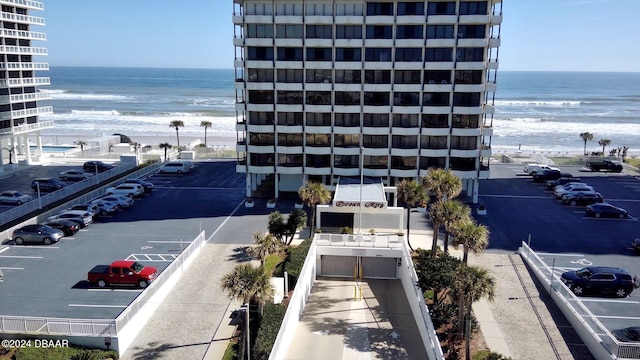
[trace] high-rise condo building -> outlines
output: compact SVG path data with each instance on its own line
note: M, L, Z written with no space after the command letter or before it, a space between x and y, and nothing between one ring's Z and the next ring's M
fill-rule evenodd
M359 176L362 167L364 176L380 178L383 184L393 187L402 179L423 177L430 168L449 168L462 179L465 193L477 200L478 179L488 177L502 13L502 0L469 1L457 0L424 1L304 0L234 0L234 32L238 149L240 156L236 171L246 173L248 197L264 182L273 183L274 198L284 191L296 191L308 180L321 182L331 187L343 176Z
M32 160L28 137L30 133L37 136L38 145L41 149L39 132L43 129L53 127L53 121L38 122L38 116L45 114L51 114L53 111L51 106L39 106L38 101L50 99L48 93L38 91L38 86L51 85L48 77L37 77L35 72L49 69L47 62L39 62L34 59L48 54L46 48L36 46L32 43L46 40L45 33L32 31L32 26L45 26L45 18L29 15L32 10L44 10L43 3L39 1L23 0L0 0L1 11L0 28L0 100L0 164L0 172L3 164L16 162L16 154L22 154L28 163Z

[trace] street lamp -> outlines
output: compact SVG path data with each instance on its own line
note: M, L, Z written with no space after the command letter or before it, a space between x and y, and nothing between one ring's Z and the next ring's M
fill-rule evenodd
M38 181L35 182L37 190L38 200L39 209L43 208L42 207L41 200L41 195L39 183Z

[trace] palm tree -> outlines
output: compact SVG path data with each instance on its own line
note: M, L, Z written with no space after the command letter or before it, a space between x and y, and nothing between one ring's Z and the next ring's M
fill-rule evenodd
M86 144L88 143L82 140L75 141L76 145L80 146L81 150L81 152L84 152L84 146L88 145Z
M444 227L445 232L444 247L444 252L448 254L448 248L449 236L453 231L455 225L461 222L468 221L471 219L471 209L466 205L459 201L455 200L451 200L443 203L443 220L442 224Z
M605 153L605 147L611 144L611 140L607 139L600 139L598 143L603 149L603 157Z
M425 206L427 199L425 190L420 183L414 180L410 180L404 179L399 183L397 188L398 192L398 199L405 204L405 208L407 209L407 243L411 251L414 251L410 243L410 217L411 209L417 205Z
M469 266L462 264L457 268L456 276L452 285L454 295L460 303L458 329L461 334L464 326L466 351L466 359L471 360L470 347L471 311L472 303L486 297L489 301L493 301L495 294L495 281L490 275L486 269L474 266Z
M178 146L177 144L178 149L180 149L179 135L179 131L178 133L180 127L184 127L184 122L180 120L174 120L170 122L170 127L171 127L175 128L176 132L177 142Z
M489 229L484 225L475 223L472 219L468 219L468 220L460 222L453 226L453 233L455 237L454 242L454 246L463 245L463 263L467 265L469 250L475 254L483 251L488 246L489 240Z
M247 304L246 315L246 343L247 355L250 355L250 341L249 318L250 302L258 303L261 309L264 304L269 300L273 298L274 290L270 282L269 276L265 274L262 268L256 268L249 263L245 263L236 266L231 272L224 275L221 281L221 287L231 297L237 300L241 300L245 304ZM252 357L248 356L249 360Z
M593 140L594 135L592 133L588 132L579 133L581 138L584 142L584 155L587 155L586 148L587 141L589 141Z
M162 143L158 146L162 149L164 149L164 160L166 163L167 159L167 150L172 148L172 145L168 143Z
M212 125L213 124L209 121L201 121L200 127L204 127L205 131L204 144L206 148L207 146L207 129L211 127Z
M431 257L434 258L436 257L438 237L440 228L445 221L445 200L438 200L430 206L429 213L430 218L432 223L433 231L433 235Z
M447 200L460 194L462 190L462 182L450 169L438 168L430 168L428 171L426 176L421 179L424 188L432 194L435 195L438 200Z
M254 235L254 240L255 246L248 249L249 255L260 260L260 264L261 268L264 268L264 262L267 256L278 251L281 246L281 242L274 236L272 234L266 233L264 235L257 231Z
M310 234L313 234L317 204L323 204L329 202L331 199L331 193L325 188L324 184L317 182L307 182L304 186L299 188L298 193L301 200L308 206L312 208L312 214L310 228Z

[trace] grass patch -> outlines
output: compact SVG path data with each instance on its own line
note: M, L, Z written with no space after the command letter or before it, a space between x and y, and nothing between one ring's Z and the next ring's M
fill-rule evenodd
M627 157L625 160L625 162L632 166L637 167L635 168L640 168L640 159L635 158L631 158Z
M114 351L110 351L95 349L91 350L83 348L70 346L68 347L46 348L25 347L16 350L13 356L5 357L6 354L0 357L0 359L31 360L40 360L44 359L51 360L68 360L74 356L85 359L118 359L118 353Z
M279 254L269 254L266 258L264 264L264 270L265 274L270 275L270 276L274 274L274 271L277 266L284 261L284 259L283 255Z

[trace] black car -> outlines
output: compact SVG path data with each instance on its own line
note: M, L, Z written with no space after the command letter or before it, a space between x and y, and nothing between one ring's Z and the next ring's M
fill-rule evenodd
M589 216L598 218L603 217L628 218L628 212L624 209L602 202L604 203L597 203L587 206L586 211L586 215Z
M639 285L636 277L634 277L627 271L623 269L614 267L602 267L593 266L583 268L578 270L565 272L561 276L562 282L575 294L579 296L588 294L595 295L601 295L605 294L620 297L626 297Z
M564 204L572 206L582 205L581 206L594 204L595 203L601 203L604 201L602 195L596 192L579 192L577 193L573 193L565 194L562 199Z
M65 185L63 182L56 178L37 178L32 181L31 186L32 189L38 191L38 187L40 191L55 191L63 188Z
M572 177L572 175L567 173L563 173L558 170L554 169L546 169L539 173L535 173L533 176L533 181L539 183L545 182L551 180L556 180L562 178L567 178Z
M80 225L75 222L67 220L60 219L58 220L54 220L50 221L45 224L55 229L58 229L64 232L65 236L72 236L80 230Z
M546 182L547 186L549 189L553 189L558 185L564 185L570 182L581 182L581 179L576 177L568 176L566 177L562 177L556 180L549 180Z
M113 168L113 165L107 164L101 161L88 161L83 164L83 169L84 171L92 173L101 172L107 171Z
M140 179L129 179L124 181L124 183L137 184L143 186L144 190L145 193L148 194L152 193L154 189L154 184Z
M626 342L640 342L640 327L629 327L621 329L616 329L611 331L612 335L619 341Z

